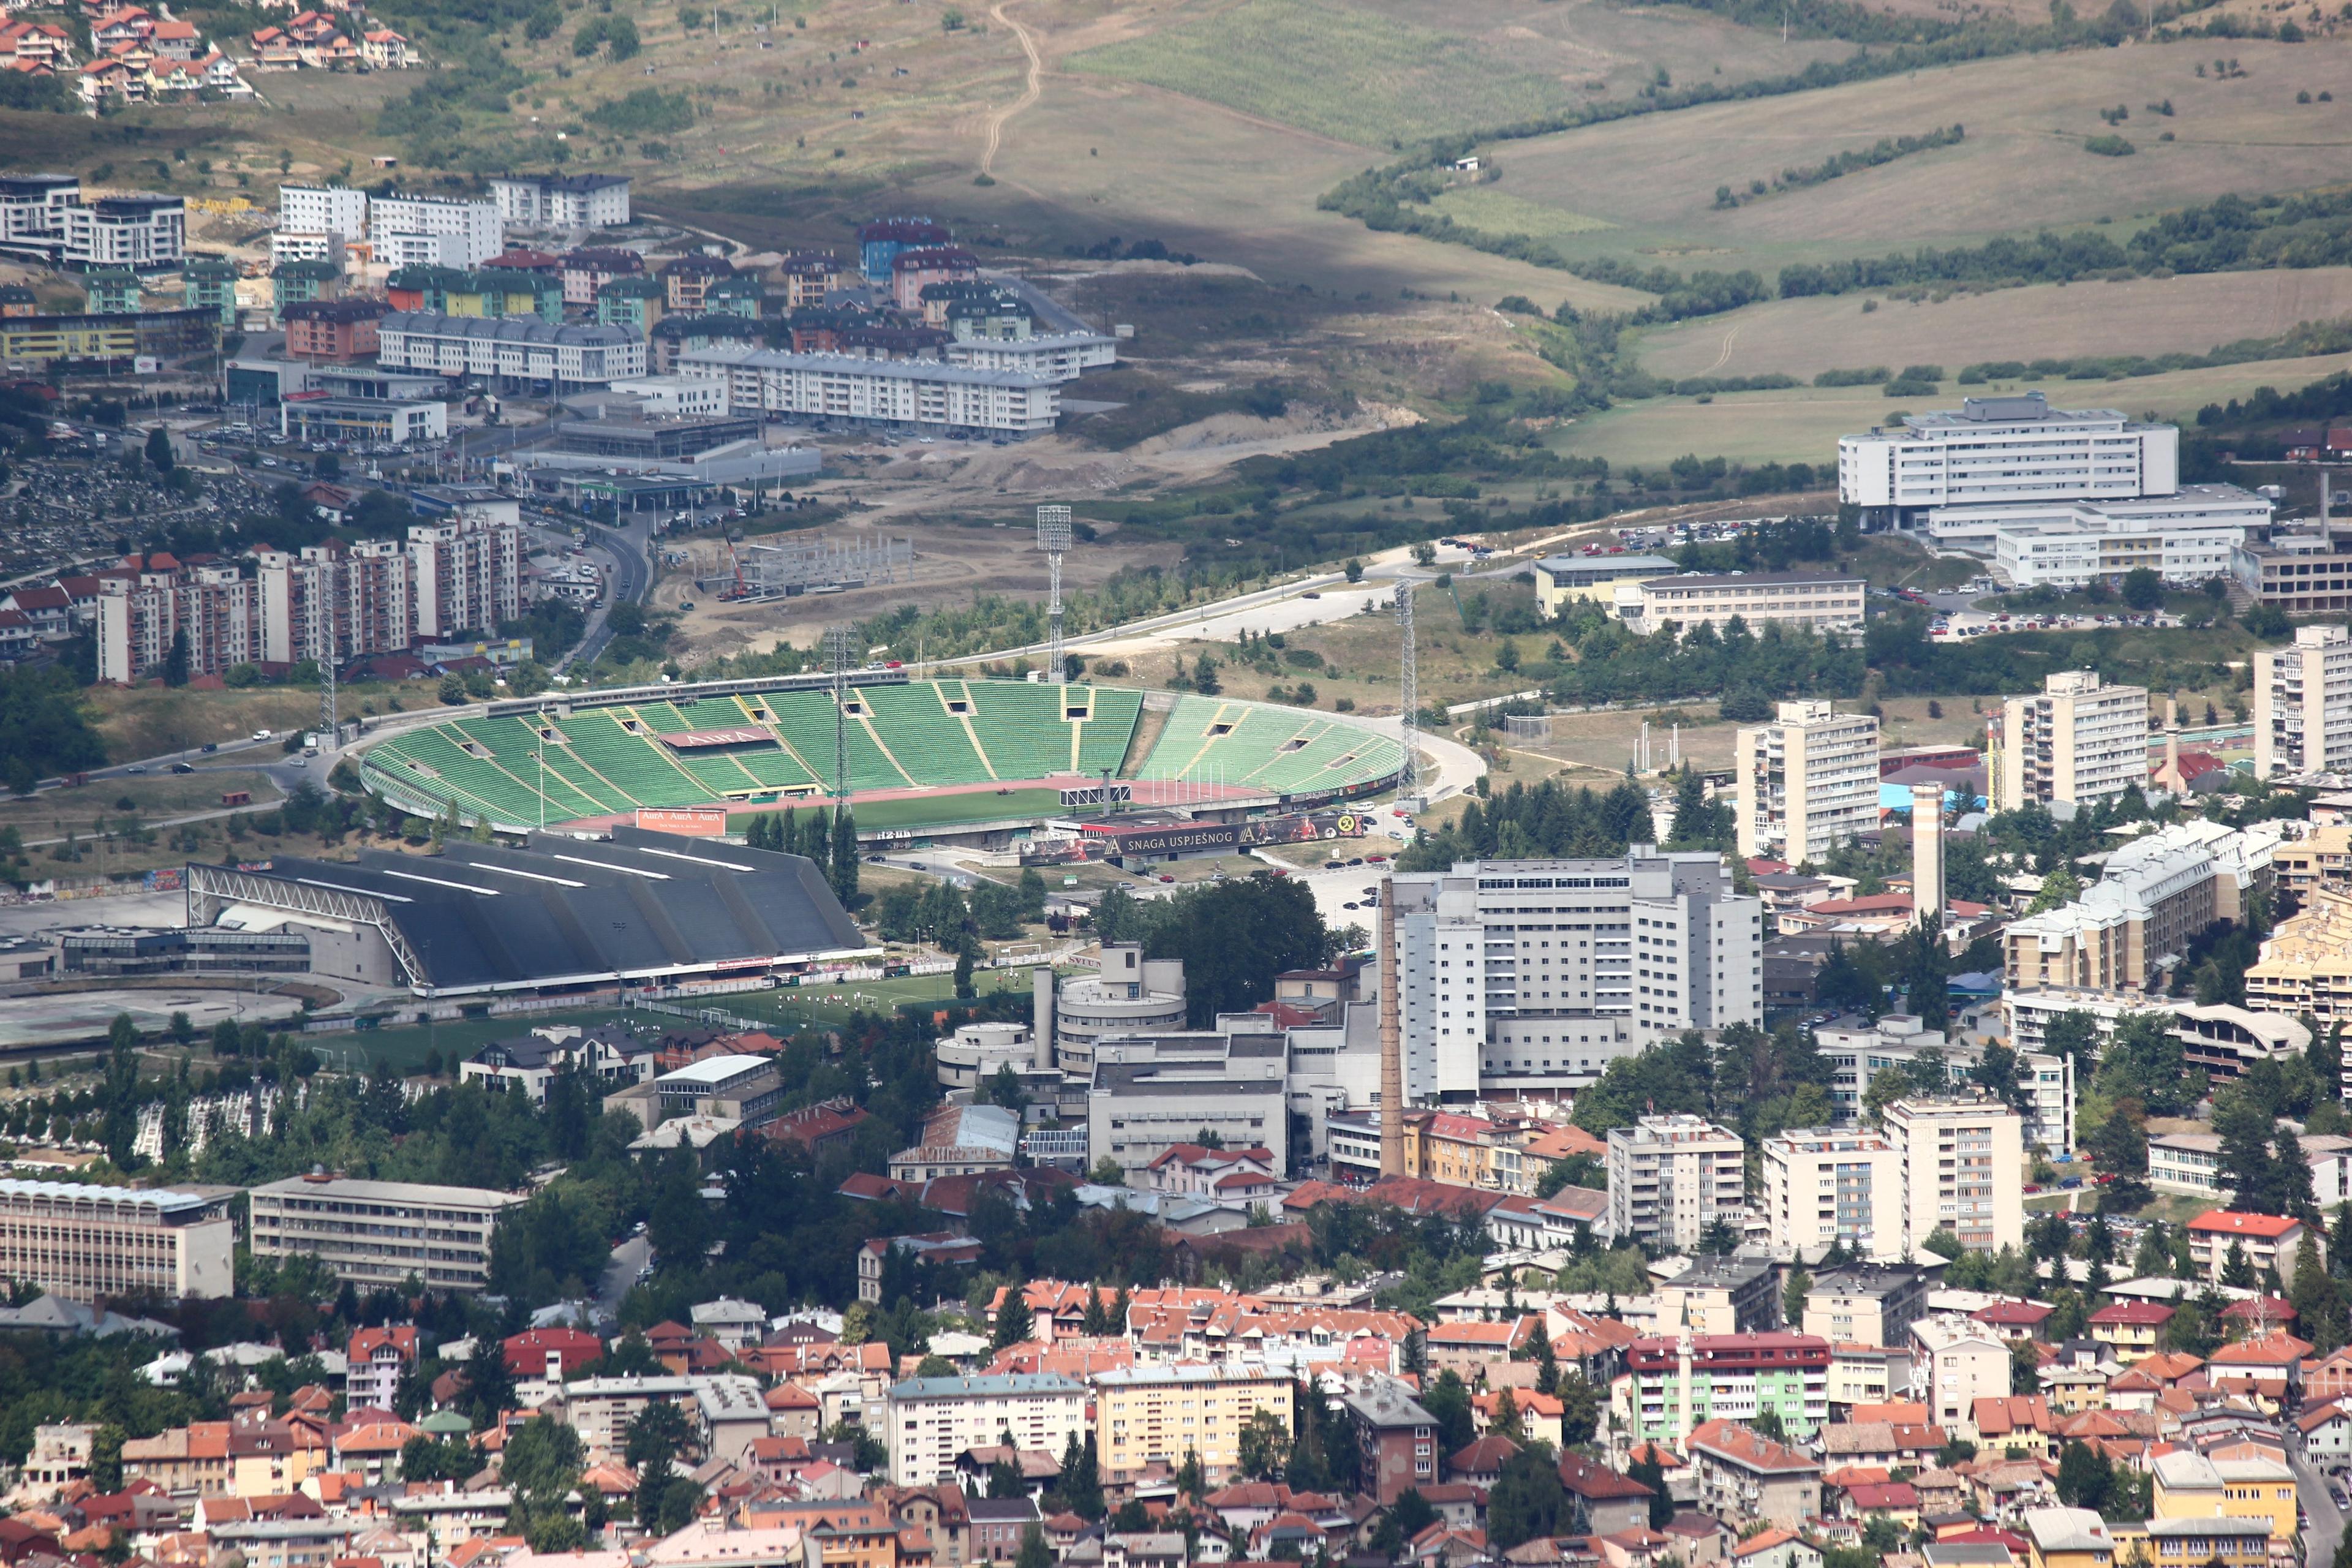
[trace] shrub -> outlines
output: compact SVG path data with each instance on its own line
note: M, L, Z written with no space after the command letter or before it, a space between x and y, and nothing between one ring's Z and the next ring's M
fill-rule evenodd
M2119 135L2110 133L2088 138L2084 143L2084 150L2098 156L2121 157L2136 154L2137 149L2133 143Z

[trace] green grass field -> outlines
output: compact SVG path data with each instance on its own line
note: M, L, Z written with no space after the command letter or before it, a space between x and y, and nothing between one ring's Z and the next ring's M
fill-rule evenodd
M2000 383L1963 389L1947 380L1935 396L1889 400L1878 388L1811 388L1718 395L1706 403L1682 396L1629 402L1553 432L1550 443L1562 451L1607 458L1613 466L1655 466L1686 453L1724 457L1736 462L1803 461L1833 465L1838 437L1871 427L1900 411L1916 412L1954 405L1961 395L2020 388L2023 383ZM2050 389L2054 403L2072 407L2110 407L2171 419L2189 417L2206 403L2245 396L2262 384L2289 390L2352 367L2352 353L2272 361L2113 381L2062 383Z
M341 1067L347 1053L353 1066L385 1061L397 1072L422 1072L429 1053L437 1049L446 1067L493 1040L520 1037L543 1025L566 1024L590 1028L618 1020L663 1020L666 1016L603 1008L432 1024L425 1026L362 1029L304 1036L304 1041L334 1065Z
M1375 147L1552 112L1570 100L1559 80L1527 72L1507 58L1444 31L1314 0L1244 0L1244 4L1138 38L1076 55L1066 62L1070 68L1149 83L1333 138Z
M709 1005L740 1016L761 1019L787 1031L839 1025L856 1012L887 1013L908 1004L932 1003L943 1007L955 1002L952 974L943 973L831 986L797 987L714 996ZM1013 970L981 970L975 976L976 988L982 998L1002 991L1026 994L1030 984L1026 968Z

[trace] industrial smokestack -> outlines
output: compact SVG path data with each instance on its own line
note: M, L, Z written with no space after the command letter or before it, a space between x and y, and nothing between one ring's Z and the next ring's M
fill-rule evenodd
M1944 787L1940 783L1913 784L1911 835L1915 918L1940 921L1945 906L1943 851L1941 837Z
M1055 998L1054 971L1049 965L1033 967L1033 1068L1041 1072L1053 1070L1055 1065L1054 1043Z
M1404 1174L1404 1158L1402 1114L1404 1089L1400 1014L1400 969L1395 915L1395 894L1392 878L1384 876L1381 881L1380 977L1380 1041L1381 1056L1381 1166L1382 1176Z

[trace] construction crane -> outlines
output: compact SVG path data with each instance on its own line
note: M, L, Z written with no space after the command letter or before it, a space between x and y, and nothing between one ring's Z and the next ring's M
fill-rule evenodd
M722 537L725 542L735 585L732 594L722 596L739 600L750 596L750 592L744 577L740 560L735 550L731 528L722 522Z

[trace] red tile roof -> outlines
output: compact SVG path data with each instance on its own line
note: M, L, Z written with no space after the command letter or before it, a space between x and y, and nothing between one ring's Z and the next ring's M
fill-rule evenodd
M2299 1226L2300 1222L2292 1216L2262 1215L2219 1209L2208 1212L2189 1222L2187 1228L2195 1232L2252 1237L2275 1240Z

